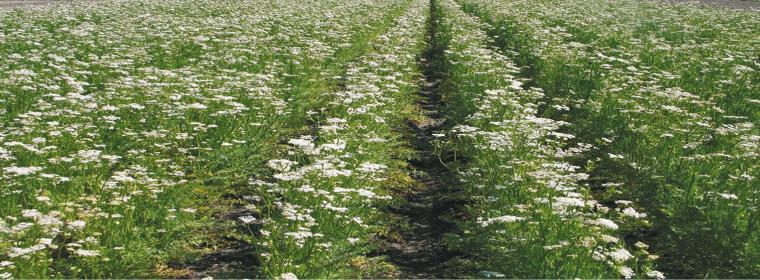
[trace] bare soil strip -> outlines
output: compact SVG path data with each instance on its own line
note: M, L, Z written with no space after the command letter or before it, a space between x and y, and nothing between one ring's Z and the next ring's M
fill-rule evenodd
M401 206L391 210L392 214L398 215L404 222L400 230L401 240L391 241L386 249L389 260L400 269L400 278L451 278L447 274L446 263L457 254L449 251L443 242L445 235L456 227L445 219L452 214L456 206L461 203L451 199L452 193L456 192L456 175L443 162L433 143L435 132L449 126L446 117L441 113L443 106L440 96L440 87L445 75L440 66L445 48L436 44L435 38L438 26L435 10L435 0L431 4L431 15L428 30L428 46L419 63L423 73L420 86L420 98L417 105L424 118L409 121L409 140L418 157L409 161L412 176L416 185L406 197L406 202Z

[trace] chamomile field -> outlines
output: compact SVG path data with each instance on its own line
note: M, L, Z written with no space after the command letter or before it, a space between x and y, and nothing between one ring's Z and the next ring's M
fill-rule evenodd
M745 1L735 6L643 0L285 0L108 0L74 1L0 9L0 278L266 278L270 279L379 278L760 278L760 15L759 2Z

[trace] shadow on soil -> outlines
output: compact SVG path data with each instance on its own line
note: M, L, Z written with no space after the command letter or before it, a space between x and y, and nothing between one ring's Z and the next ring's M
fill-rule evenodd
M416 158L409 160L410 172L414 180L413 189L406 194L405 201L402 205L389 209L390 214L403 221L395 228L400 238L396 240L388 241L383 250L389 261L397 266L400 271L399 278L452 278L447 263L459 254L448 249L444 241L447 234L456 231L456 226L451 222L451 217L455 216L458 208L464 202L453 199L458 191L458 182L455 172L444 164L447 160L447 155L441 155L434 145L435 132L453 126L442 112L445 108L441 98L442 83L445 79L446 71L444 52L447 46L436 38L439 27L436 2L432 0L430 10L431 16L428 23L428 45L420 60L420 65L423 75L420 85L419 99L417 105L422 116L418 119L408 120L407 139L416 153Z

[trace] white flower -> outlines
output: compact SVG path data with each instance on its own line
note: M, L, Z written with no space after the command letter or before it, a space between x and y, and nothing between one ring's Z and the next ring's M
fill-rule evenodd
M338 193L348 193L353 191L353 190L345 188L339 187L334 187L333 190L333 192Z
M554 206L560 208L578 207L582 207L585 205L584 200L578 198L568 197L556 197L555 200Z
M99 158L102 152L103 151L97 150L81 150L77 152L77 158L79 158L80 162L83 163L87 163L99 161Z
M601 235L602 240L608 243L616 243L620 240L618 238L613 236L608 235L604 234L606 235Z
M184 108L191 109L197 109L202 110L207 108L207 106L200 103L191 103L193 104L189 104L185 106L184 107Z
M129 108L137 110L141 110L145 108L145 106L139 104L133 103L127 105Z
M367 173L371 173L375 172L380 171L386 168L387 166L382 164L368 163L362 163L360 166L359 171L361 171Z
M650 270L652 271L648 271L646 274L647 277L657 279L664 279L666 278L663 273L655 270Z
M624 157L625 156L609 153L608 154L609 158L612 159L623 159Z
M297 276L293 273L287 272L289 273L285 273L281 274L279 278L282 280L298 280Z
M634 271L630 268L626 266L625 266L618 268L618 272L626 279L630 279L631 278L635 275Z
M623 215L626 216L634 218L643 218L647 217L647 214L645 213L641 213L637 212L634 208L628 207L629 208L625 208L622 212Z
M310 140L304 139L289 139L288 143L299 148L300 149L305 153L311 155L316 155L320 153L319 149L316 149L314 143L313 144Z
M7 253L8 256L12 258L26 255L32 252L28 249L27 248L11 247Z
M23 210L21 214L23 216L21 217L30 218L36 218L41 216L42 214L36 210L34 209L26 209L28 210Z
M640 241L639 241L634 244L634 245L636 248L643 249L648 249L649 247L650 246Z
M327 143L320 146L321 149L328 150L341 151L345 149L346 145L346 141L338 139L336 140L335 140L331 143Z
M246 215L248 216L242 216L237 218L240 220L244 223L246 224L250 224L256 222L257 220L256 218L250 215Z
M487 278L498 278L505 277L505 274L499 273L500 272L486 271L481 271L480 274Z
M315 190L312 186L308 185L302 185L302 186L296 189L297 190L300 192L306 192L304 193L314 192Z
M326 203L322 206L326 209L334 211L341 213L345 213L348 212L349 209L345 207L337 207L329 203Z
M287 142L290 144L299 147L314 147L314 145L311 141L303 139L291 139Z
M738 199L738 196L734 195L736 194L725 193L721 193L719 194L721 198L729 200L734 200Z
M369 190L364 189L360 189L355 192L358 194L358 195L363 197L370 198L370 199L375 197L376 196L375 193Z
M44 168L40 167L31 166L29 167L23 167L12 166L3 168L3 172L9 173L16 176L20 176L33 174L38 172L42 170Z
M75 229L80 229L84 228L86 224L85 221L81 220L76 220L69 223L68 224L69 227Z
M100 252L93 250L77 249L74 253L74 254L85 257L91 257L100 256Z
M480 222L481 226L485 227L494 223L511 223L519 221L525 220L525 218L516 216L508 215L497 217L488 219Z
M616 204L623 205L629 205L633 203L632 201L626 200L619 200L615 201Z
M23 256L34 253L38 251L43 250L48 247L44 244L38 244L40 243L37 244L30 247L26 248L13 247L9 248L9 253L8 251L7 256L13 258Z
M587 222L590 224L594 225L598 225L609 229L616 230L620 227L619 226L611 220L602 218L598 218L598 219L591 221Z
M297 163L295 162L290 160L284 159L272 159L274 160L269 160L267 163L268 166L273 169L280 172L286 172L290 170L292 166L293 166Z
M339 118L327 118L326 122L332 124L342 124L347 123L347 120Z
M621 263L631 259L634 257L631 253L624 248L620 248L616 250L608 253L608 256L614 261L618 263Z

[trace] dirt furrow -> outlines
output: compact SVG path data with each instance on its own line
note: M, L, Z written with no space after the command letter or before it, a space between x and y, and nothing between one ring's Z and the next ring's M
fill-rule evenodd
M400 278L451 278L446 274L445 264L457 253L449 251L443 242L446 233L450 232L456 227L446 219L454 212L457 202L451 198L456 189L456 176L445 164L434 144L436 132L451 126L442 112L444 104L441 99L440 89L445 76L445 71L442 66L443 57L446 46L441 46L435 38L438 27L434 0L431 3L431 14L428 27L428 46L420 60L420 65L423 75L420 82L419 100L417 104L420 115L418 119L408 120L408 140L416 152L416 157L409 161L411 177L415 180L413 189L406 195L404 204L390 211L404 221L398 230L401 238L388 244L387 253L390 261L400 268Z

